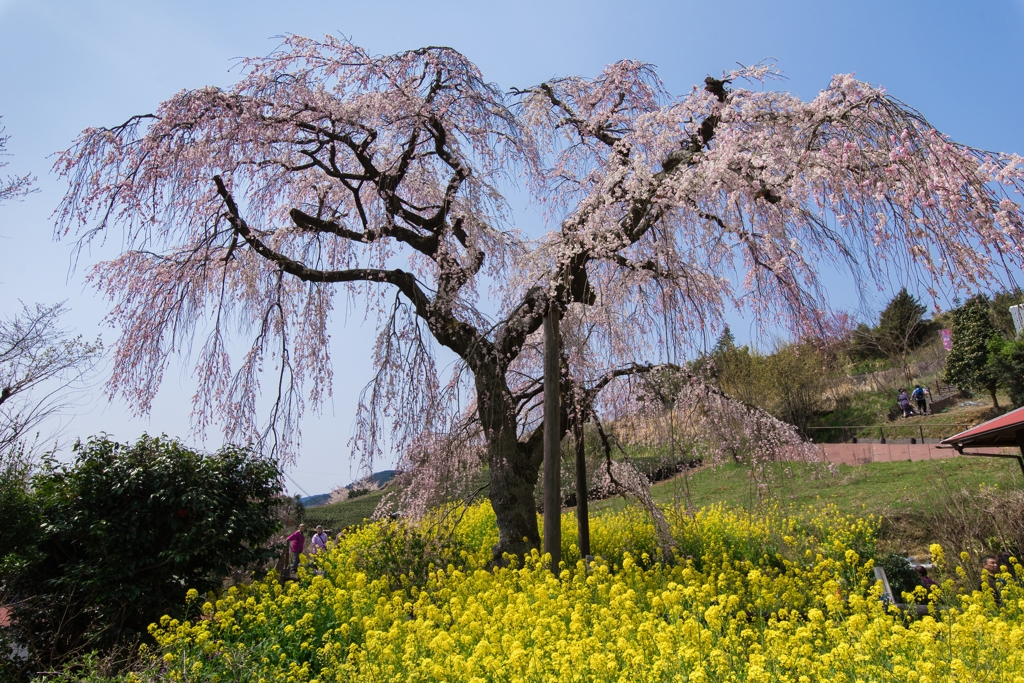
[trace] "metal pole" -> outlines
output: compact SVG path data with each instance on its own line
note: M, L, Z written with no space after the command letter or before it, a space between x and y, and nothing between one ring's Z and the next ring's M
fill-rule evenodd
M580 415L576 415L576 422L574 426L576 481L576 510L578 529L578 545L581 557L585 558L591 554L590 547L588 499L585 452L585 444L583 423Z
M544 440L543 467L544 487L543 494L544 552L551 555L552 571L557 575L559 571L561 539L560 452L560 366L558 313L553 304L549 304L549 309L544 321Z

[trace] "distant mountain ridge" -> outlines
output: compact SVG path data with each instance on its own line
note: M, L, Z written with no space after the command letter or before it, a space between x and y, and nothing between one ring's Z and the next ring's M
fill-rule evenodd
M396 475L396 470L384 470L372 474L359 480L353 482L341 488L348 491L360 489L367 489L374 490L382 488L388 484ZM327 504L337 495L333 492L318 494L300 498L299 500L302 505L307 508L322 506Z
M324 493L300 498L299 501L303 506L307 508L320 506L325 504L329 501L331 494L329 493Z

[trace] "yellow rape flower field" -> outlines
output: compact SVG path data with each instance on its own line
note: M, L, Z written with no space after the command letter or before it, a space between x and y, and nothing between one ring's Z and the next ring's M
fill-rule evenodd
M561 683L592 681L776 681L841 683L859 681L1024 681L1024 593L1006 576L1000 608L990 592L967 592L954 570L930 596L928 615L911 617L882 603L867 555L873 550L877 520L846 517L831 509L797 512L775 509L755 513L715 506L691 516L666 510L677 546L675 562L656 562L656 533L648 515L634 508L592 519L592 547L599 558L586 566L574 545L575 516L563 517L565 564L556 578L536 554L520 566L487 570L496 531L490 505L478 505L462 513L446 510L410 529L383 522L361 528L300 569L298 580L281 587L273 576L208 601L192 592L188 597L198 618L184 624L166 617L152 627L165 679L186 682L284 682L557 681ZM404 548L441 548L449 564L397 576L387 571ZM938 569L946 566L941 547L931 547ZM422 540L443 537L438 547Z

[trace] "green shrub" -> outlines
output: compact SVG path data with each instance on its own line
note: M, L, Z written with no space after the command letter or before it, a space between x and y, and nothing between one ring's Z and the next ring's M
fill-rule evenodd
M906 556L894 551L890 551L876 558L876 565L884 569L894 596L897 602L903 602L902 594L912 592L920 583L920 576L913 568Z
M277 528L275 509L281 492L280 471L275 463L244 448L226 446L212 456L191 450L174 440L144 436L131 446L99 437L75 445L75 462L66 465L47 458L20 498L11 494L2 503L22 507L27 518L37 520L37 528L16 538L5 537L0 562L0 602L11 605L13 638L27 647L36 667L56 668L68 657L89 650L109 651L113 647L145 637L147 626L166 613L181 613L186 589L213 590L234 570L259 568L277 553L264 545Z

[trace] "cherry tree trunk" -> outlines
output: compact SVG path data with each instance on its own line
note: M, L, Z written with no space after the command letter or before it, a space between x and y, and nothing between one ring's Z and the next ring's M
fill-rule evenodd
M504 555L509 554L521 558L532 549L539 547L540 543L535 494L542 459L519 442L515 414L504 377L496 372L479 372L475 373L479 403L479 413L487 440L489 472L489 498L495 513L499 536L498 544L493 548L493 562L499 565L505 564Z
M495 513L499 536L498 544L492 549L495 564L504 565L506 553L521 558L531 550L538 547L540 543L535 496L539 467L529 458L523 457L513 432L513 438L499 437L490 441L490 489L489 498Z

